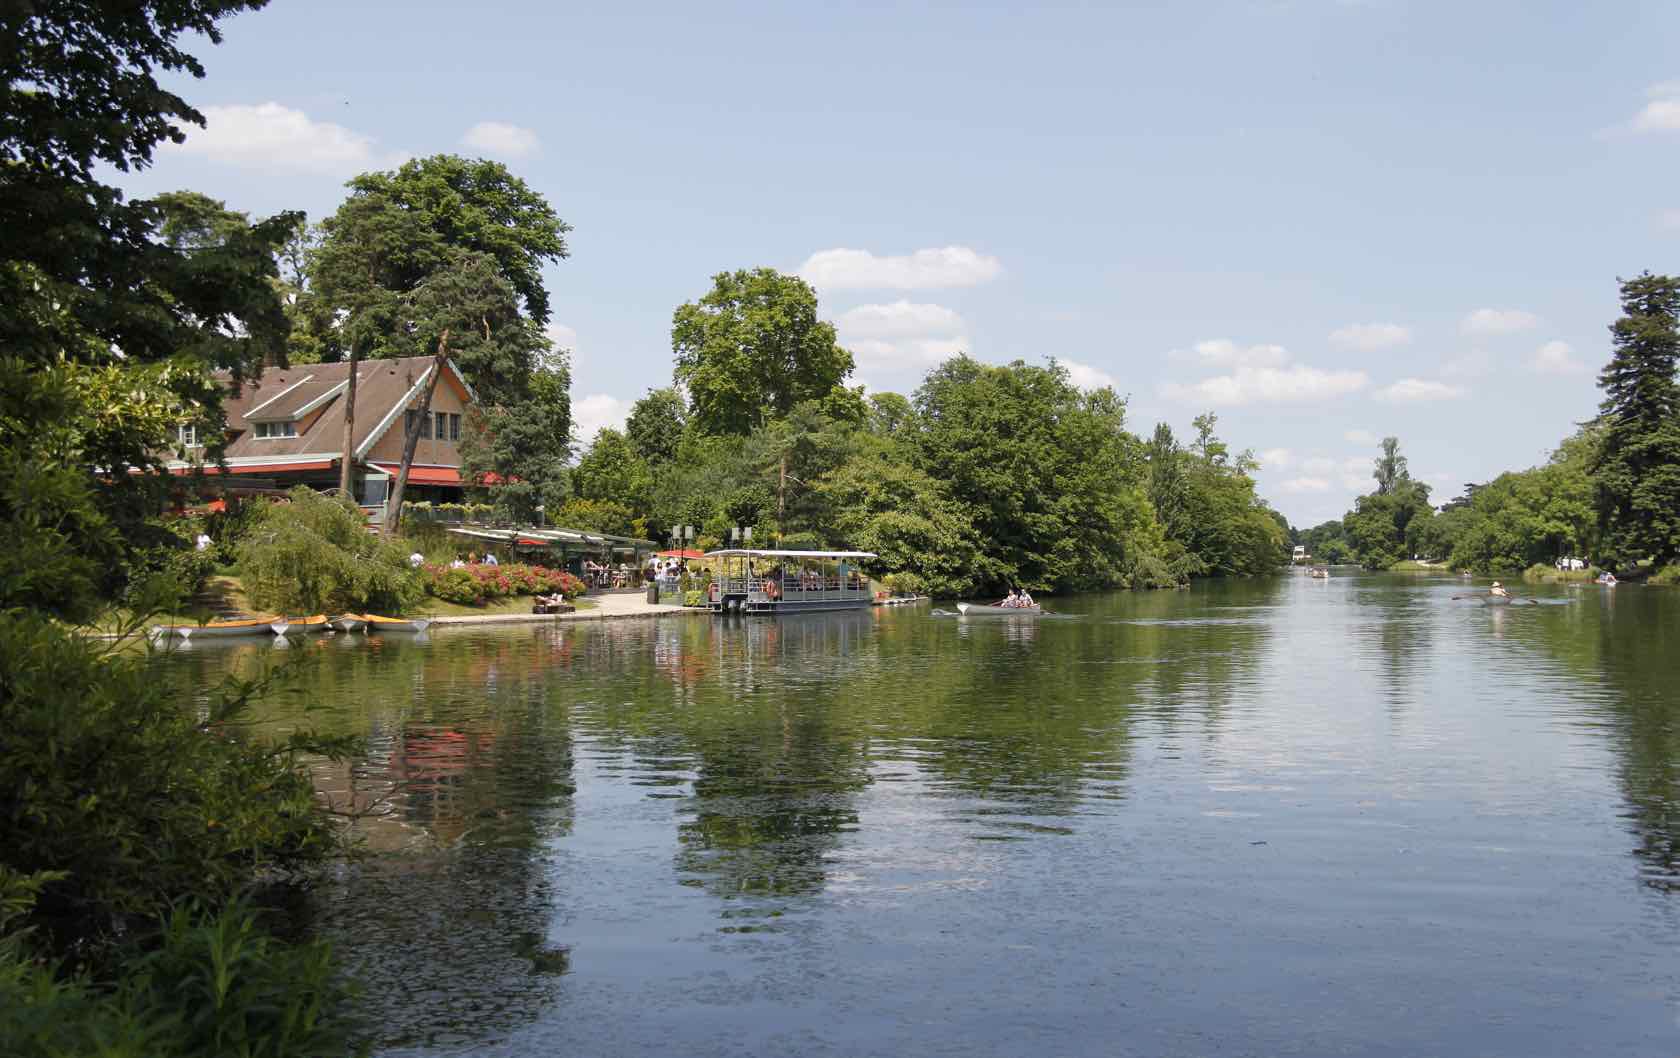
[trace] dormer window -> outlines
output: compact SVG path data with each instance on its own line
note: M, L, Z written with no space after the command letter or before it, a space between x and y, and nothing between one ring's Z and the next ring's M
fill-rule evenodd
M204 447L198 438L196 425L180 425L178 429L178 442L182 448L190 449Z
M258 422L254 424L254 436L259 439L270 439L291 438L297 436L296 422L291 421L283 421L279 422Z

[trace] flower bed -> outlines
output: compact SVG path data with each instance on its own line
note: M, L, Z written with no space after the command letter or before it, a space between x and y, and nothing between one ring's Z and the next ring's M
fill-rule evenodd
M459 567L425 565L427 593L442 600L463 605L481 606L492 600L511 596L561 593L567 600L583 594L587 588L580 579L564 571L538 566L519 564L495 565L476 564Z

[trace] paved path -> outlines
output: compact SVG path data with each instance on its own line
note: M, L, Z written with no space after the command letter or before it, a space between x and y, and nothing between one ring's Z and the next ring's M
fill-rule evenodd
M547 623L640 618L673 615L702 615L710 612L703 608L694 608L675 605L649 605L642 594L606 594L590 599L597 605L568 614L546 615L519 613L452 616L434 618L433 627L509 623Z

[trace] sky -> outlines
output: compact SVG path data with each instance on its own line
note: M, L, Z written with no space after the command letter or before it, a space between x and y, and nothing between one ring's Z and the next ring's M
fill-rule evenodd
M1503 471L1535 465L1596 408L1620 277L1680 270L1680 3L1259 0L1091 5L664 4L281 0L223 23L223 45L195 44L208 78L170 81L209 121L120 184L135 195L190 187L257 216L297 208L318 220L338 207L349 176L438 152L497 158L545 197L571 226L569 259L547 268L556 342L573 350L573 404L581 436L620 422L636 398L671 381L670 316L724 271L768 265L810 280L869 389L912 393L927 369L960 350L988 363L1060 361L1081 386L1111 385L1129 400L1129 425L1144 436L1163 420L1184 436L1197 413L1215 411L1224 440L1261 458L1260 493L1301 528L1338 516L1367 490L1378 439L1392 434L1440 502Z

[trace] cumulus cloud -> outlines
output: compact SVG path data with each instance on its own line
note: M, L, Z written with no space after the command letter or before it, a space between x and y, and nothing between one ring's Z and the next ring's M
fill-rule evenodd
M1531 329L1539 323L1539 318L1530 312L1516 309L1480 308L1470 313L1461 321L1461 331L1466 334L1485 335L1503 335Z
M1328 399L1358 391L1368 384L1368 377L1364 371L1329 371L1300 364L1287 367L1238 366L1233 372L1188 384L1169 383L1162 387L1162 395L1181 402L1215 406L1237 406L1255 403L1287 403Z
M632 408L632 402L602 393L586 395L572 403L572 414L576 436L583 445L591 444L600 429L607 428L622 429Z
M381 156L372 138L331 122L316 121L302 111L273 102L251 105L204 106L205 128L188 130L185 143L164 148L222 163L247 168L274 168L327 173L365 169L400 163L402 155Z
M1301 476L1284 481L1280 487L1286 492L1293 493L1314 493L1328 491L1331 487L1331 483L1324 478L1307 476Z
M1058 358L1057 362L1067 370L1070 381L1080 389L1098 389L1104 387L1118 387L1118 382L1115 377L1096 367L1075 361Z
M1289 467L1292 461L1292 454L1289 448L1272 448L1261 451L1258 455L1262 468L1283 469Z
M1573 356L1573 348L1567 343L1560 340L1552 340L1541 346L1535 353L1529 364L1532 371L1547 374L1579 374L1587 371L1589 367Z
M1197 342L1188 349L1174 350L1170 355L1178 359L1187 359L1215 366L1279 367L1289 362L1291 356L1283 346L1274 344L1241 345L1229 339L1217 338Z
M1374 445L1378 443L1378 437L1369 431L1361 429L1347 430L1343 435L1344 440L1349 443L1363 445Z
M855 336L860 339L901 337L934 334L956 334L963 328L963 321L955 311L941 305L915 303L903 299L889 304L869 304L858 306L841 314L834 323L841 336Z
M546 335L555 346L577 352L578 335L575 329L563 323L553 322L546 328Z
M1375 323L1353 324L1335 330L1328 336L1331 344L1343 348L1364 351L1372 351L1390 348L1408 343L1412 336L1408 328L1398 323Z
M1397 403L1425 402L1461 398L1467 394L1464 388L1439 381L1413 378L1405 378L1375 392L1374 396L1380 400Z
M1002 266L998 259L962 245L918 250L908 255L878 255L866 250L839 248L823 250L811 255L798 270L800 275L821 290L874 289L917 290L974 286L988 282L1002 274Z
M523 158L536 152L540 145L535 131L509 123L497 121L483 121L472 126L463 136L461 142L465 146L497 157L512 158Z

